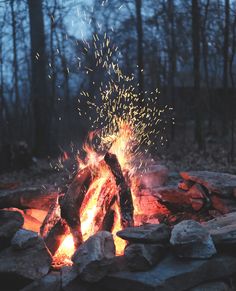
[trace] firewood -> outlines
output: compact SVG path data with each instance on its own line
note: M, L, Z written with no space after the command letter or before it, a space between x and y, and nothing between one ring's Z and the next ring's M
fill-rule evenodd
M123 228L129 227L134 225L133 214L134 210L132 198L131 191L127 183L126 182L122 172L121 167L117 158L115 154L112 154L108 152L104 157L105 162L106 162L110 169L116 181L116 183L118 187L118 195L119 199L118 200L118 204L120 209L121 217L121 224Z
M115 212L115 210L111 209L109 209L106 213L103 220L100 230L105 230L111 232L114 224Z
M53 256L63 241L66 235L69 234L69 228L67 224L63 219L59 219L57 222L51 229L44 240L46 245L50 251Z
M60 219L60 206L57 199L51 206L40 228L40 232L41 236L45 238L49 232L55 225Z
M110 211L112 206L116 200L117 198L117 186L112 183L111 179L108 179L104 184L102 187L101 191L100 191L97 203L97 212L94 218L94 222L96 226L96 229L101 230L109 230L107 231L111 230L103 227L108 223L103 221L108 218L107 216ZM111 221L110 223L107 224L111 224Z
M59 199L59 203L61 207L61 217L64 218L69 226L74 239L75 247L78 247L83 241L81 230L80 212L80 208L91 183L92 179L92 173L89 167L85 167L87 168L82 169L74 179L65 195Z

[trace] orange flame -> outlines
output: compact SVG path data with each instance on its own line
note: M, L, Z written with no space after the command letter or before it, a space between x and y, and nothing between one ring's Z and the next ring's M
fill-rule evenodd
M99 214L104 205L99 204L99 199L103 190L115 195L118 191L116 183L112 173L106 164L103 160L103 154L97 149L99 148L110 152L116 155L119 161L123 173L126 178L127 175L131 187L134 206L134 214L140 213L135 199L136 181L135 176L136 168L134 163L136 156L134 152L135 142L135 132L129 124L121 119L117 120L117 130L110 133L100 133L101 144L97 148L93 145L93 141L97 136L99 132L91 132L83 148L86 153L86 157L83 161L79 156L78 161L80 169L88 166L92 169L94 177L86 195L89 199L84 200L82 204L80 213L81 223L81 230L84 241L85 240L98 231L99 224L96 224L96 219L99 219ZM116 236L117 231L122 230L119 207L116 200L111 208L115 212L112 230L116 247L116 254L119 255L123 254L126 243L125 241ZM68 257L73 254L74 248L73 240L71 235L68 235L65 239L57 252L60 255L66 254Z

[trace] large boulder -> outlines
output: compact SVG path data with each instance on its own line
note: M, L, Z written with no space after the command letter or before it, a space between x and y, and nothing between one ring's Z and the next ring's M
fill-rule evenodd
M139 291L151 291L155 290L162 291L172 291L176 290L180 291L187 290L202 283L228 277L234 274L236 269L236 256L220 255L218 254L211 258L198 260L192 259L181 259L171 254L167 255L160 263L150 270L145 272L139 272L123 271L109 274L100 282L104 287L116 291L128 291L132 290Z
M44 243L42 238L39 237L37 241L34 245L29 247L25 249L19 249L17 250L12 247L10 247L0 252L0 275L7 274L10 278L20 277L31 280L36 280L47 274L50 268L52 260L50 255Z
M223 215L209 221L208 221L201 224L208 230L212 237L215 244L218 245L235 245L236 247L236 212L235 212L224 215Z
M206 229L199 223L195 221L191 220L185 220L175 225L172 231L171 236L170 242L174 250L179 257L192 258L209 258L215 254L216 254L216 250L212 239L210 235Z
M200 184L207 188L210 194L211 193L216 193L219 195L227 197L233 196L236 190L236 175L234 175L226 173L222 173L206 171L190 171L188 172L181 172L180 174L182 178L188 181L192 181L196 183Z
M139 243L160 243L169 241L170 235L170 229L167 225L163 224L147 224L137 227L129 227L123 230L117 232L117 236L121 237L121 238L130 242Z
M19 212L15 211L12 211L0 210L0 250L10 245L10 242L15 233L21 228L24 222L24 220L22 216Z
M102 278L107 274L112 266L115 255L115 247L113 237L111 233L106 231L101 231L96 234L92 236L80 246L73 256L72 259L75 265L77 265L80 276L84 281L93 282L99 281Z
M128 265L131 270L141 271L150 269L153 266L163 257L165 249L163 245L159 244L139 244L135 243L137 244L132 244L127 246L125 249L124 255L126 259Z

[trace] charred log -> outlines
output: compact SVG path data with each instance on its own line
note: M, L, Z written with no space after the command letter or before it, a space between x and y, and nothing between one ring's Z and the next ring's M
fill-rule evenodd
M104 222L104 220L107 220L109 212L110 213L111 213L111 209L117 198L117 191L112 182L110 178L104 184L100 192L97 203L97 212L94 219L94 222L97 227L97 229L110 231L113 225L114 219L114 215L113 217L113 221L111 217L111 219L109 223L108 222ZM105 224L111 224L111 226L107 226L109 229L106 228Z
M63 219L59 219L57 222L51 229L44 240L46 245L50 251L53 256L63 241L66 235L69 234L69 228L67 224Z
M69 227L73 236L74 242L77 248L83 241L81 230L80 212L80 208L91 183L92 179L92 174L90 168L86 167L78 173L78 174L74 179L65 195L59 199L59 203L61 207L61 217L65 219Z
M105 230L111 232L114 224L115 214L115 210L111 209L107 211L104 217L100 231L101 230Z
M40 228L40 232L41 236L45 238L49 232L56 224L60 219L60 207L57 199L51 206Z
M104 159L111 171L114 176L115 180L118 187L118 195L119 199L118 200L118 204L120 209L121 217L121 224L123 228L129 227L134 225L133 214L134 210L131 192L129 187L125 180L118 160L115 154L107 153L106 154L104 158Z

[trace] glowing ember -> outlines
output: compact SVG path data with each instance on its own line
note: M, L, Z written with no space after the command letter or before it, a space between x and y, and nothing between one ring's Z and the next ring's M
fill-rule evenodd
M72 263L71 258L75 251L74 241L73 240L73 236L70 234L66 236L65 237L62 243L55 254L53 258L53 263L55 266L68 265L72 265Z

